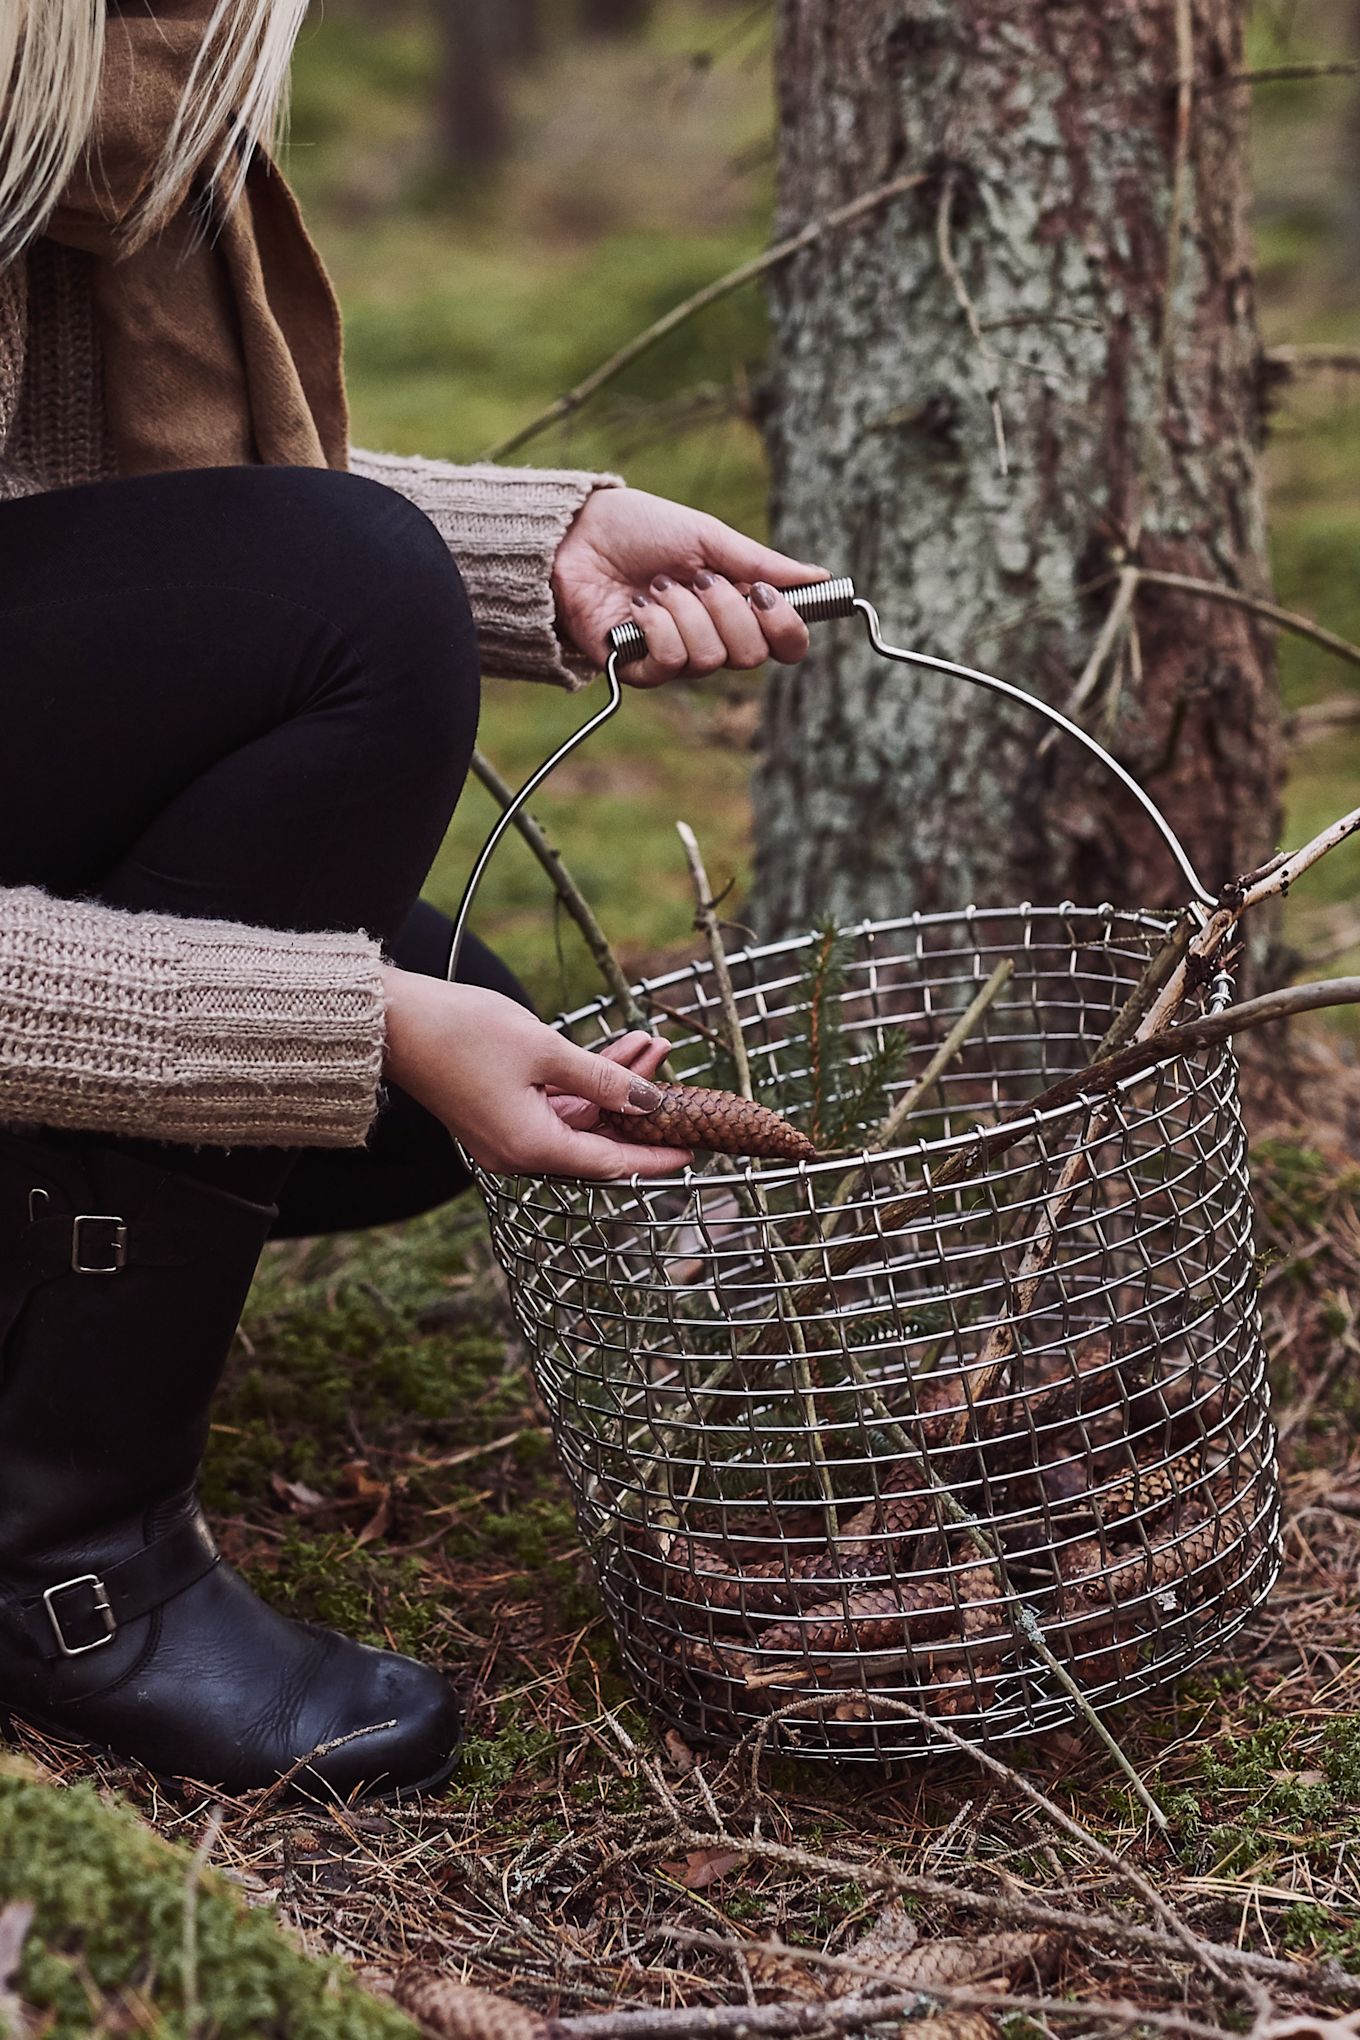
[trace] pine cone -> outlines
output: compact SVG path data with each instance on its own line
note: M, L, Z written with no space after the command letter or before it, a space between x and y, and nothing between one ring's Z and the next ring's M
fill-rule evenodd
M602 1113L600 1125L622 1138L642 1145L688 1147L716 1153L796 1161L816 1159L816 1150L809 1138L767 1107L718 1090L678 1085L661 1085L662 1103L655 1112L641 1115Z

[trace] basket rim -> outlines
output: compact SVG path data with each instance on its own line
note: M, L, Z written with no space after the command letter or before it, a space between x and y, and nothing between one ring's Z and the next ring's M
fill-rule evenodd
M1116 906L1108 901L1091 908L1066 900L1052 905L1027 901L1014 905L919 912L886 920L869 918L837 925L840 935L890 934L913 929L1046 916L1112 921L1160 935L1170 933L1180 910ZM722 1181L780 1185L855 1169L947 1157L976 1143L980 1129L873 1150L844 1150L831 1157L794 1163L737 1161ZM1195 1067L1208 1082L1238 1066L1230 1039L1205 1048L1174 1051L1100 1094L1081 1093L1067 1103L1010 1120L1019 1140L1088 1110L1096 1096L1121 1097L1179 1062ZM521 1183L561 1183L591 1193L686 1191L715 1181L705 1169L691 1167L664 1177L633 1175L607 1182L535 1172L498 1176L472 1162L472 1172L490 1202L506 1194L500 1187ZM740 964L796 953L824 931L811 929L773 941L729 952L729 963ZM630 989L640 997L694 981L713 967L705 958L669 972L638 980ZM550 1024L561 1033L617 1006L617 995L607 992L585 1004L557 1015Z

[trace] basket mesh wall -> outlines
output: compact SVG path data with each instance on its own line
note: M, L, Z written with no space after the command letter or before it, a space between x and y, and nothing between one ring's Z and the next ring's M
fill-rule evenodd
M725 1741L799 1703L772 1731L809 1755L908 1757L931 1748L929 1728L894 1701L996 1739L1069 1720L1072 1698L1033 1646L1034 1631L1099 1706L1148 1690L1219 1644L1268 1590L1278 1565L1274 1449L1259 1328L1244 1137L1228 1047L1176 1059L1113 1096L1043 1116L987 1167L950 1181L976 1132L1090 1059L1167 924L1153 915L1066 907L924 917L848 930L832 950L813 936L730 959L757 1096L809 1127L836 1158L800 1167L723 1164L647 1186L482 1178L493 1232L607 1608L633 1683L662 1716L699 1740ZM666 1022L680 1079L730 1084L710 972L701 966L643 986L697 1026ZM999 960L1015 974L940 1083L920 1099L891 1153L863 1155L867 1132L906 1091ZM563 1023L591 1046L619 1031L604 1001Z

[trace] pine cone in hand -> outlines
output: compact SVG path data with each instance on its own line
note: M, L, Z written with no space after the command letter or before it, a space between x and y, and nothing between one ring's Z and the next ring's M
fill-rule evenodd
M796 1161L816 1159L816 1150L808 1137L767 1107L723 1091L671 1084L659 1086L663 1100L657 1111L643 1115L601 1113L601 1127L631 1142L654 1146L688 1147L724 1154Z

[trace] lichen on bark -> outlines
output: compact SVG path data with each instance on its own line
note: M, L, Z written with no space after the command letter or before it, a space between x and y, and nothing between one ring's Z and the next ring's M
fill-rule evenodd
M1268 591L1257 459L1261 430L1259 355L1247 234L1242 92L1196 91L1184 151L1179 249L1167 308L1177 150L1176 0L1130 0L1116 8L1049 0L782 0L776 61L780 98L779 234L914 166L930 174L918 191L801 254L771 281L773 352L767 415L777 544L853 575L897 642L999 671L1061 706L1068 698L1108 612L1120 559ZM817 633L809 659L770 682L757 784L757 925L768 935L820 921L1032 899L1155 903L1182 898L1185 887L1132 803L1067 744L1040 750L1041 724L974 691L874 659L854 622ZM1123 639L1083 717L1163 805L1205 876L1216 882L1254 865L1277 838L1281 747L1271 644L1245 614L1144 586L1134 600L1137 658ZM1206 85L1241 66L1242 0L1193 0L1194 77ZM978 347L938 248L939 206L950 184L949 246L986 343ZM1000 473L987 389L994 379L1004 420L1009 472Z

